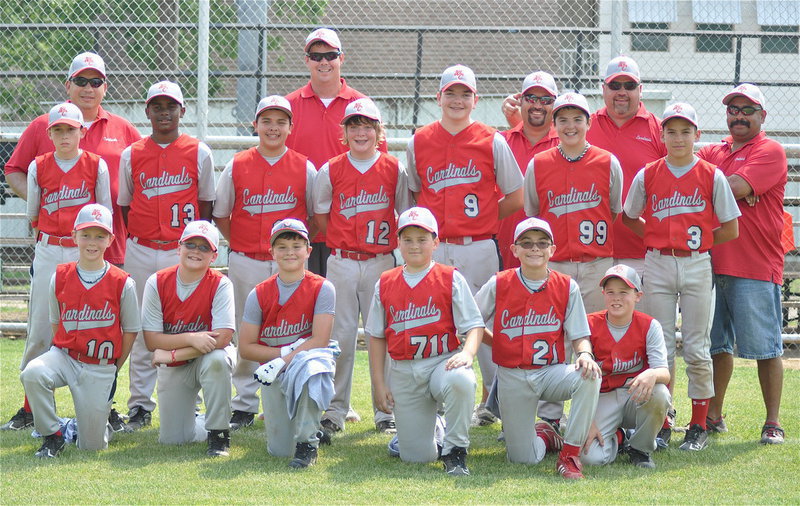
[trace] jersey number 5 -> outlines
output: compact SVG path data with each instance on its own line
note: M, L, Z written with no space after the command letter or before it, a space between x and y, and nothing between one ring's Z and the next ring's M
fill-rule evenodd
M184 227L186 225L190 222L195 220L196 210L194 204L190 203L187 203L182 206L182 210L183 218L181 218L181 203L176 203L171 206L171 217L170 226L174 228Z

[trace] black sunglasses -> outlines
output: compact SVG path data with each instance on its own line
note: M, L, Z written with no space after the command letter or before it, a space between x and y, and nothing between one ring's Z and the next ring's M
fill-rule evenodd
M762 107L746 106L742 107L738 107L730 104L727 108L727 113L734 116L740 113L746 116L752 115L756 112L764 109Z
M624 90L631 91L639 87L639 83L634 81L630 81L622 82L613 81L605 84L606 86L613 91L617 91L624 87Z
M555 98L551 96L539 96L532 94L524 94L523 99L527 102L532 104L539 103L543 105L548 105L552 104L555 100Z
M98 88L105 83L105 79L99 78L71 77L73 78L68 79L77 86L80 87L85 87L88 83L93 88Z
M197 249L204 253L212 252L212 248L209 246L204 244L200 244L189 242L185 242L181 244L188 250L193 250Z
M313 61L318 62L322 61L324 59L329 62L337 59L341 55L341 51L330 51L332 52L318 53L306 53L306 56Z

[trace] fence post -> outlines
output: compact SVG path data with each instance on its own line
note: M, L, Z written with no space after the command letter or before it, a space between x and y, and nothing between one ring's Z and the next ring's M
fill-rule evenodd
M610 59L613 59L621 54L622 21L622 1L615 0L611 2L611 9L610 48L611 52Z
M740 84L741 72L742 48L742 37L736 37L735 52L735 60L734 75L733 86Z
M197 99L197 137L204 142L207 136L208 118L208 95L209 63L208 65L209 51L210 21L210 5L209 0L199 0L198 31L198 63L197 68L198 76Z
M421 71L422 73L423 42L423 31L417 31L417 45L416 64L414 82L414 95L413 104L412 127L412 135L417 124L420 107Z

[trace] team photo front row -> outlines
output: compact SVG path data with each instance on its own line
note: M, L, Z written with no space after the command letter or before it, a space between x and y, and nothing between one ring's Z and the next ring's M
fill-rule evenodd
M369 337L369 362L374 404L381 412L395 415L396 433L388 445L390 454L410 463L441 460L448 475L470 475L466 462L477 378L471 368L481 342L490 346L497 373L487 405L502 421L508 461L535 465L549 452L559 452L556 470L568 479L583 478L582 466L610 464L622 450L636 467L655 468L652 455L670 403L668 353L660 323L635 308L644 292L636 270L623 264L609 267L598 284L606 309L587 315L576 280L548 267L558 244L549 222L529 217L517 225L511 250L521 267L498 272L473 297L460 271L432 259L440 243L438 222L427 208L413 207L401 213L396 228L397 242L404 264L379 274L364 329ZM207 440L208 456L226 456L230 445L231 377L237 360L232 282L210 266L218 254L220 235L214 224L203 220L190 222L179 237L178 265L155 272L146 282L140 319L133 280L127 273L103 260L103 254L114 239L111 212L100 204L88 204L78 212L72 232L79 260L59 265L50 282L49 313L55 336L50 350L28 363L21 376L37 430L45 439L36 456L56 457L66 444L52 395L56 387L69 386L75 405L78 448L106 449L112 430L107 424L117 372L128 356L137 332L141 329L158 375L159 441L168 445ZM320 442L326 439L319 423L334 394L334 374L340 347L331 339L336 293L333 283L305 269L310 252L308 227L299 219L287 218L275 223L267 239L278 271L248 294L238 341L238 356L261 363L254 375L261 387L268 453L291 459L288 466L302 469L316 462ZM536 421L538 401L572 401L563 437L549 422ZM692 438L691 428L680 449L700 450L706 443ZM197 393L202 392L206 413L196 421Z

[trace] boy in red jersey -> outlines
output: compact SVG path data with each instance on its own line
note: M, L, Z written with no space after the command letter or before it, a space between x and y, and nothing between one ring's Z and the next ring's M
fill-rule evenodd
M644 468L656 468L651 456L656 447L655 438L661 428L671 401L667 385L670 379L662 328L657 320L634 309L642 297L641 279L633 267L619 264L609 268L601 282L606 309L588 315L593 350L603 375L596 413L580 460L586 465L603 465L613 462L620 451L627 453L633 465ZM628 441L626 429L634 429Z
M493 128L472 119L471 114L478 102L476 77L472 69L463 65L455 65L443 70L436 100L442 111L441 119L417 129L407 148L409 186L420 206L430 210L441 226L440 244L433 257L438 262L456 267L466 279L473 295L499 268L499 258L496 244L493 239L498 230L499 221L522 208L522 174L506 139ZM478 354L484 389L484 401L492 383L495 367L488 347L481 345ZM475 425L486 425L497 421L481 404L475 410Z
M561 449L556 466L557 471L567 479L583 479L579 452L586 439L596 407L600 382L600 370L594 359L587 320L578 285L570 276L549 269L548 263L556 248L550 226L546 221L536 218L528 218L517 225L514 236L513 252L521 262L520 268L501 271L487 282L475 296L485 322L493 322L492 330L485 333L484 341L491 345L493 361L497 364L496 386L499 411L502 417L508 461L535 465L542 460L546 452ZM539 422L532 428L540 400L562 401L572 399L571 410L563 440L548 422ZM567 364L565 351L567 339L576 357L575 364Z
M691 421L680 450L700 451L708 445L706 421L710 398L714 396L710 350L710 324L712 277L710 250L712 246L738 237L738 218L741 214L725 176L716 166L694 156L693 147L700 136L696 113L691 104L677 103L667 107L662 118L662 138L667 150L667 156L645 166L635 176L625 202L623 220L638 235L642 236L648 251L645 257L644 294L648 299L648 313L659 321L663 327L671 376L670 391L675 384L675 351L676 305L680 301L682 345L688 383L688 395L692 402ZM667 448L671 433L667 421L659 435L659 447ZM722 225L714 229L717 221Z
M200 440L206 435L208 457L227 456L230 444L229 425L231 394L231 375L237 352L230 342L235 328L234 315L233 286L230 279L209 267L217 257L219 234L214 225L204 220L189 222L180 236L178 252L179 264L159 271L149 277L144 290L142 305L142 328L147 349L152 353L152 366L166 365L157 369L160 412L159 442L167 444L182 444ZM195 413L197 394L202 389L206 408L204 424L206 434L195 431Z
M262 363L254 375L262 384L261 393L264 412L268 452L272 455L283 457L294 456L288 465L295 470L305 468L316 463L320 438L319 419L333 396L334 355L329 346L334 319L336 293L332 284L324 278L304 269L310 253L309 234L304 222L288 218L275 223L270 234L271 253L278 267L278 272L256 286L249 294L245 306L239 339L240 354L243 358ZM287 401L291 402L293 409L287 409Z
M185 112L182 91L177 84L162 80L148 89L145 112L152 125L151 135L134 143L123 151L120 162L118 203L124 216L128 231L124 269L136 280L140 302L146 279L156 271L174 265L177 261L178 240L184 227L193 220L211 220L211 209L214 198L213 161L210 148L200 141L180 132L180 120ZM135 430L150 424L155 402L152 397L158 372L150 366L152 357L140 335L134 344L129 365L130 388L128 429Z
M327 278L336 286L337 302L333 334L342 349L337 361L335 381L336 393L322 420L322 428L326 444L334 433L344 428L350 402L359 318L368 319L375 283L383 272L396 266L393 251L397 245L396 226L396 215L410 206L410 197L405 169L396 157L378 151L378 146L385 138L379 110L372 100L363 97L347 105L342 122L343 142L349 146L348 152L334 157L320 169L314 188L315 218L320 230L326 235L326 242L331 251L327 261ZM374 421L379 432L395 433L395 422L390 414L374 409Z
M78 261L59 265L51 277L48 304L54 337L51 349L30 361L20 376L31 406L36 430L45 437L36 457L55 458L64 448L65 442L56 413L54 392L57 387L69 386L73 398L78 428L78 448L98 450L107 448L109 434L106 430L117 372L129 354L134 338L141 327L134 281L123 271L102 259L113 238L111 210L99 204L90 204L81 208L74 221L72 236L79 254Z
M289 102L283 96L273 95L261 100L257 106L253 126L259 138L258 146L239 152L225 167L218 180L213 213L214 219L222 234L229 242L231 249L228 257L229 269L228 274L234 286L237 325L241 324L245 301L254 287L277 272L278 267L270 253L269 232L274 224L284 218L295 217L307 224L312 213L313 185L316 174L315 167L307 157L287 147L286 140L293 127L293 114ZM231 431L252 425L259 408L258 392L259 386L252 376L259 363L239 358L233 374L233 385L237 391L232 403Z
M79 252L71 235L76 216L84 205L97 202L111 210L109 174L106 164L100 157L79 148L79 143L85 134L81 110L71 102L53 106L48 115L48 135L55 146L55 151L36 157L28 166L27 183L28 189L27 214L37 239L34 254L26 342L20 370L24 369L29 362L49 349L53 338L53 328L48 317L48 307L45 302L49 288L50 281L59 264L78 260ZM26 401L21 411L25 422L10 428L23 428L33 422L30 407Z
M472 366L483 333L483 323L466 280L455 268L433 261L433 252L439 244L437 222L429 209L414 207L400 214L398 222L399 247L406 264L383 273L377 283L365 330L370 337L369 358L374 403L381 411L394 414L396 422L399 457L408 462L433 462L440 452L446 474L458 476L471 474L466 465L471 413L474 401L476 381ZM434 439L438 404L443 404L446 426L442 445L439 449ZM387 350L390 357L391 383L387 382L385 371ZM458 335L466 335L462 347Z

